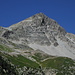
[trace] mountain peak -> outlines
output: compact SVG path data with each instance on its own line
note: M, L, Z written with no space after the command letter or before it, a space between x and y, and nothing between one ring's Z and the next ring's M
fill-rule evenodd
M47 18L51 19L52 18L50 18L43 13L38 13L30 17L33 17L35 20L35 18L40 19L49 19ZM54 19L52 19L52 20L53 20Z
M46 15L44 13L40 12L40 13L35 14L37 15Z
M41 12L34 15L39 16L41 16L39 17L47 16L43 13Z
M50 18L43 13L38 13L22 21L17 23L10 26L9 28L13 28L12 29L16 28L20 26L29 25L34 25L34 24L38 25L42 24L45 25L49 25L47 24L51 25L49 24L54 23L54 26L56 22L56 24L58 23L54 20Z
M48 17L45 14L42 13L38 13L16 24L12 25L8 28L9 30L17 30L18 32L24 32L25 31L25 32L27 31L27 32L29 32L29 33L32 32L32 33L35 33L35 32L37 33L40 32L40 33L44 32L45 34L47 32L51 33L52 35L57 35L60 34L60 35L65 35L66 34L66 31L64 30L64 28L61 27L56 21ZM22 29L22 30L21 29ZM20 30L21 30L21 31ZM27 34L28 34L28 33ZM53 33L53 34L52 33Z
M44 75L62 74L65 75L70 74L74 75L75 69L74 70L75 66L74 63L75 63L72 59L74 59L75 61L75 35L68 33L55 21L52 19L48 17L44 14L42 13L38 13L18 23L13 25L8 28L6 28L0 27L0 61L2 61L0 67L0 75L5 75L3 74L9 75L13 74L14 75L26 75L24 74L31 75L29 74L35 75L33 74ZM8 67L6 69L6 66L10 66ZM67 72L64 71L67 69ZM58 66L59 61L60 63ZM20 63L15 63L18 62ZM68 65L70 66L65 66ZM70 57L71 59L69 59ZM11 73L10 71L11 69ZM44 65L46 66L43 66ZM53 65L55 66L52 66ZM41 72L43 73L40 73Z

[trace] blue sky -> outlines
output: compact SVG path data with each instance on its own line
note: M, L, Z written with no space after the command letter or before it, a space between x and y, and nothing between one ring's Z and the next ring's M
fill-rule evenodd
M75 0L0 0L0 26L7 27L18 22L23 20L37 13L40 13L41 12L53 19L57 21L62 27L64 27L67 32L74 33L75 35Z

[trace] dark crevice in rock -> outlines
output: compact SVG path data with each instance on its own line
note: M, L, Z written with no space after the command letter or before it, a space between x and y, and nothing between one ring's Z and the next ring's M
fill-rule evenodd
M11 31L7 31L1 36L7 38L8 39L10 34L13 34L15 32Z

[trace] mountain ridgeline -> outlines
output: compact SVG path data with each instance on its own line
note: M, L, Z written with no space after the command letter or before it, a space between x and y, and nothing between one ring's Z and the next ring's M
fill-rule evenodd
M63 28L54 20L48 17L42 13L38 13L16 24L11 25L11 26L6 28L2 27L0 27L0 75L33 75L75 75L75 42L75 35L70 33L66 32L64 28Z

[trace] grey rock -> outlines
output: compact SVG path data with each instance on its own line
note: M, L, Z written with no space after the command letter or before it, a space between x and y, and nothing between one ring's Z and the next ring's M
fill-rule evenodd
M6 31L3 35L3 37L13 40L20 40L20 38L25 38L29 44L30 43L32 42L33 43L37 43L43 45L51 45L51 41L52 43L56 41L56 37L55 39L56 36L62 37L60 36L65 36L66 32L62 27L60 27L58 23L52 19L48 18L47 16L42 13L38 13L40 14L35 14L35 15L27 19L20 22L9 27L12 31Z

